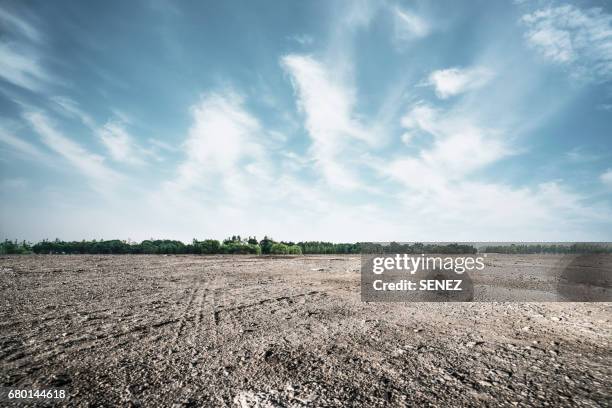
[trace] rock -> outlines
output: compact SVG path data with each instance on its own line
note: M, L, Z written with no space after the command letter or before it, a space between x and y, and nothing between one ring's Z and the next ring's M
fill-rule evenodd
M73 381L72 380L67 374L63 373L59 374L52 375L50 383L51 386L60 388L65 385L69 384Z

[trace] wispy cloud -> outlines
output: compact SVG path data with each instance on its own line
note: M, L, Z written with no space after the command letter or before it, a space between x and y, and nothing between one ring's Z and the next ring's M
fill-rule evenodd
M575 163L583 163L596 161L601 159L601 155L590 152L581 147L576 147L565 153L565 155L568 160Z
M434 138L430 147L421 149L417 157L400 158L387 162L381 163L379 168L395 179L413 188L441 189L448 183L460 181L467 175L511 154L512 150L505 144L497 131L479 127L461 115L443 114L428 105L420 104L410 110L402 119L402 124L408 132L421 132Z
M31 23L24 19L12 13L8 10L4 8L0 7L0 19L5 27L10 28L13 33L17 32L28 39L32 41L37 42L41 40L41 36L37 29Z
M187 157L179 167L178 178L174 185L185 188L201 185L211 181L210 175L224 174L226 183L232 183L231 175L249 162L256 160L261 156L262 151L258 138L262 135L260 122L243 107L243 98L231 90L221 93L212 93L202 96L201 101L190 108L193 122L184 145L184 151Z
M366 0L355 0L343 5L341 9L341 16L339 28L351 30L368 26L374 17L379 7L379 5L374 2Z
M288 38L288 39L294 41L303 46L311 45L314 43L314 39L311 35L303 34L300 34L289 37Z
M434 86L437 97L444 99L472 90L477 89L487 84L493 78L494 74L491 70L483 67L478 67L462 69L462 68L455 67L447 69L434 71L429 75L427 84Z
M612 79L612 16L599 8L581 9L572 5L565 5L538 10L522 16L521 21L527 28L525 35L528 44L538 51L546 58L553 62L571 67L572 73L580 78L604 81Z
M311 153L318 167L325 178L330 184L346 188L356 188L358 184L356 179L347 169L346 163L341 163L342 157L346 158L350 145L356 141L372 142L373 137L353 115L353 110L355 102L355 95L351 87L334 79L324 65L310 56L294 55L287 55L281 59L281 64L290 75L297 97L298 106L305 116L305 125L312 142Z
M41 35L34 25L5 8L0 6L0 47L0 78L16 86L35 92L42 90L52 79L41 63L41 56L39 50L41 39Z
M41 65L38 56L31 52L29 53L22 48L17 49L17 47L6 43L0 42L0 77L16 86L22 87L31 91L40 91L50 78Z
M83 174L93 180L97 186L106 185L116 181L120 177L117 173L106 166L103 157L90 152L56 130L49 119L43 114L39 112L27 112L24 117L41 138L41 141L50 149L57 153Z
M130 53L148 31L106 38L105 47L91 48L103 27L91 27L83 41L66 38L79 33L70 20L49 20L51 7L30 8L26 18L0 10L0 89L6 97L6 116L14 115L18 126L0 132L4 176L0 188L19 187L21 158L52 165L54 171L83 175L85 183L28 169L56 195L49 198L34 188L14 189L5 207L17 207L24 197L58 209L54 222L45 219L31 206L32 217L10 226L17 236L28 224L34 238L43 231L69 238L101 233L143 239L154 235L189 239L196 235L222 237L228 233L273 234L276 239L385 240L499 240L609 238L610 212L606 201L612 170L603 171L594 160L605 161L607 142L597 132L607 129L605 113L574 109L570 103L592 101L597 109L608 110L609 93L546 77L556 68L524 57L529 53L587 78L609 79L609 11L564 6L538 9L530 3L514 6L484 3L471 7L449 4L444 17L422 2L404 3L359 0L314 6L318 19L314 24L289 15L261 15L261 48L229 37L226 42L205 41L173 47L171 58L160 58L144 49L136 58ZM183 5L182 13L146 13L152 27L161 22L166 40L189 34L217 38L228 35L216 24L182 24L195 5ZM563 146L581 146L549 163L553 137ZM591 112L595 121L578 143L572 133ZM99 24L85 7L74 6L74 16ZM531 10L518 23L507 6ZM223 55L210 66L202 64L203 55ZM241 70L242 52L252 62L252 69ZM490 18L491 24L472 24L475 15ZM578 188L571 186L579 178L593 181ZM72 44L60 53L49 44ZM537 177L521 178L524 169L533 170ZM74 81L75 87L59 87L63 80ZM563 178L570 170L580 170L577 176ZM116 193L95 201L108 189ZM160 69L142 70L153 63ZM205 65L203 72L188 68ZM224 88L212 84L233 84Z
M64 96L54 96L49 99L57 106L58 111L64 115L78 120L97 136L102 143L107 149L113 160L122 163L134 165L142 165L146 163L145 157L149 156L157 160L161 159L151 149L147 150L139 145L136 139L125 127L133 121L126 114L117 109L111 109L114 118L109 120L103 125L99 126L90 114L85 111L76 101ZM155 147L160 147L158 142L157 144L151 144Z
M0 129L0 141L10 146L14 149L28 158L39 161L48 162L50 161L48 155L42 151L34 145L16 136L15 136L4 130Z
M426 37L431 31L430 24L422 17L408 10L397 7L393 9L394 18L395 34L397 39L403 41Z
M172 152L177 152L180 150L179 147L170 144L158 139L153 138L149 138L148 141L150 144L156 148L169 152L174 153Z
M50 97L51 101L55 103L63 114L79 119L84 125L92 129L96 128L96 124L92 116L82 110L76 102L69 98L64 96L54 96Z
M136 145L133 136L129 134L127 130L123 127L121 123L109 121L97 131L99 138L108 150L111 156L115 161L135 165L141 165L145 163L141 156L142 152Z

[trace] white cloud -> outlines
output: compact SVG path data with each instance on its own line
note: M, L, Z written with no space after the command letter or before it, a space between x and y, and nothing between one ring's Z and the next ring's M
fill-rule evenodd
M449 240L520 240L581 240L593 233L591 228L602 223L611 221L610 216L595 204L586 202L583 197L567 189L555 182L544 183L531 187L516 188L500 183L495 183L463 180L447 184L434 190L423 188L419 191L409 190L398 197L404 204L403 213L415 215L415 235L433 240L439 240L441 236Z
M133 124L134 120L131 116L124 112L118 109L114 108L111 109L113 115L117 118L119 122L121 122L125 124Z
M141 165L145 163L141 156L142 152L135 143L133 138L121 124L117 122L109 121L97 131L99 138L108 150L112 158L116 161L129 164L137 165Z
M425 37L430 33L431 28L428 22L423 18L407 10L396 7L393 11L394 19L395 35L398 40L408 40Z
M600 175L600 178L601 182L610 187L612 187L612 169L607 169L605 172Z
M564 65L571 66L573 74L582 78L600 80L608 80L612 78L612 15L608 14L597 8L583 10L571 5L565 5L539 10L522 16L521 21L527 28L525 35L527 43L545 57L553 62Z
M486 167L516 153L503 131L480 126L474 113L461 109L444 112L423 104L417 104L402 119L402 125L410 136L406 141L408 145L421 149L415 154L398 153L391 157L372 160L371 166L379 173L404 187L396 190L395 198L401 207L394 212L402 214L403 223L411 226L411 235L420 240L439 240L441 236L446 240L523 240L536 238L542 240L563 238L567 240L584 238L592 226L612 221L610 217L605 215L601 204L591 202L556 181L528 187L518 187L487 180ZM422 134L430 138L430 143L417 144L412 140L415 134Z
M17 86L25 88L31 91L38 91L42 89L44 85L49 79L47 74L40 65L38 57L32 53L27 53L22 47L18 50L14 47L0 41L0 77L9 82Z
M342 29L348 29L350 30L362 27L367 27L370 23L375 15L379 5L374 2L367 0L355 0L341 6L341 21Z
M81 121L84 125L92 129L94 129L96 126L94 119L88 114L82 110L76 102L69 98L64 96L54 96L49 98L53 102L60 108L61 113L71 117L75 117Z
M479 128L462 115L442 114L429 106L420 104L416 106L402 118L402 125L410 132L422 132L434 138L431 147L421 150L417 157L400 158L382 163L380 167L387 174L393 178L412 187L436 189L442 188L446 183L460 181L467 175L511 154L511 150L503 141L496 130Z
M56 104L60 113L72 118L76 118L97 135L102 143L108 150L113 160L123 163L135 165L141 165L145 164L145 160L144 156L149 156L159 161L162 159L152 150L147 150L141 147L136 142L136 140L128 131L125 126L133 122L127 115L116 109L111 109L113 115L116 119L107 121L103 126L98 126L92 116L83 110L76 101L64 96L54 96L49 99ZM161 147L160 143L151 142L154 147Z
M436 94L439 98L444 99L472 90L479 88L485 85L492 79L494 75L492 71L483 67L479 67L464 69L455 67L447 69L434 71L429 75L428 84L434 86Z
M34 160L48 162L48 156L37 147L34 145L1 129L0 130L0 141L10 146L17 151L23 154L27 157Z
M104 157L91 153L81 146L63 135L53 127L51 123L44 114L36 112L29 112L24 115L25 118L39 135L43 143L49 148L59 154L84 175L95 181L96 186L106 185L117 180L120 176L104 164Z
M287 55L281 59L281 64L290 75L297 96L298 106L305 116L305 125L312 142L311 153L320 171L329 183L336 186L346 188L358 188L358 182L348 169L347 160L350 155L351 146L357 141L372 143L374 138L353 115L355 100L354 91L348 86L333 78L325 66L311 57L298 55Z
M0 6L0 22L3 27L8 27L7 31L1 30L0 37L0 77L14 85L35 92L41 91L50 80L50 77L41 64L40 51L41 35L32 24Z
M13 28L13 32L18 32L29 39L29 40L37 42L41 40L38 30L31 24L27 21L10 12L7 10L0 7L0 19L4 24L6 26Z
M203 96L200 102L190 108L193 122L184 145L186 160L179 166L179 175L175 185L184 188L213 182L209 176L223 174L223 181L228 189L234 189L237 194L243 177L239 174L238 169L243 169L248 162L260 161L263 152L258 139L262 134L261 126L258 120L244 109L242 96L230 91L222 93L211 93Z
M305 34L298 34L300 35L295 35L287 38L298 43L304 46L311 45L314 43L314 39L312 36Z

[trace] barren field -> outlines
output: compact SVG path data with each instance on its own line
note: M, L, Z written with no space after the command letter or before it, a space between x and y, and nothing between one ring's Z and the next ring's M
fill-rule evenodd
M359 256L250 257L246 256L90 256L5 256L0 259L0 385L15 388L68 388L71 397L58 405L91 406L193 407L202 406L281 407L324 406L610 406L612 395L611 303L365 303L360 300ZM512 279L551 261L552 257L498 255L489 259L502 286L513 286ZM476 282L476 290L486 298L487 291Z

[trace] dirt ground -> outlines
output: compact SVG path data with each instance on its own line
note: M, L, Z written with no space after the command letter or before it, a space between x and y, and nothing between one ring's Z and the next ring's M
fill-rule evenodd
M609 406L612 402L612 303L365 303L360 300L359 256L252 257L248 256L31 256L4 256L0 260L0 386L16 388L68 388L71 397L55 405L73 406L214 407L394 406ZM489 259L498 274L508 282L527 268L549 261L545 257L500 255Z

